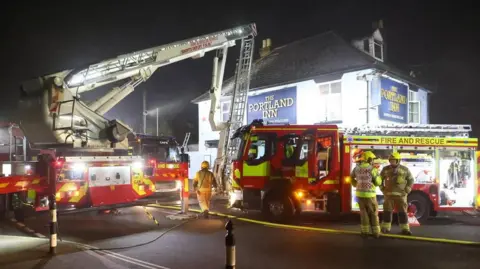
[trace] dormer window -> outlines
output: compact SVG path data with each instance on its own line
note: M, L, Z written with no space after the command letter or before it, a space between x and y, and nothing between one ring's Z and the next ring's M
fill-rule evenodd
M384 41L382 36L379 30L378 29L374 31L372 35L362 39L355 40L352 42L355 47L368 54L377 60L378 60L383 62L385 58Z
M373 54L372 56L377 59L381 61L383 61L383 42L373 39Z

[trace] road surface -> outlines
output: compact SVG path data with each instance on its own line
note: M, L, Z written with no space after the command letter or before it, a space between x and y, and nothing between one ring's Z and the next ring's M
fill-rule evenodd
M50 258L44 255L48 250L48 240L22 236L21 237L3 236L0 240L9 250L0 255L0 268L70 268L164 268L176 269L205 268L224 268L224 253L225 219L217 218L192 220L166 233L168 229L180 224L180 222L167 220L165 216L174 212L157 208L147 208L159 222L158 226L151 220L147 218L141 206L122 210L120 215L84 213L59 217L61 237L64 241L60 243L58 256ZM479 249L465 246L409 241L385 238L377 239L363 239L355 235L342 235L273 228L255 224L234 220L237 252L237 268L270 268L274 269L289 268L383 268L443 268L477 268L480 263ZM48 213L25 221L26 225L37 232L47 236ZM85 251L83 247L87 245L111 250L99 251ZM66 240L80 243L85 245L67 243ZM17 247L18 251L14 250L13 246Z

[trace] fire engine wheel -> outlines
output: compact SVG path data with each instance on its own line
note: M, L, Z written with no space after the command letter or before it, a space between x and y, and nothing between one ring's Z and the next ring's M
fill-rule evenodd
M268 195L265 199L263 205L263 212L266 217L269 221L276 222L285 222L289 220L293 217L294 213L294 206L292 200L286 195Z
M415 216L419 222L423 223L427 221L430 216L431 208L431 204L429 200L425 197L422 195L418 193L411 193L408 197L407 199L408 203L408 212L412 212Z

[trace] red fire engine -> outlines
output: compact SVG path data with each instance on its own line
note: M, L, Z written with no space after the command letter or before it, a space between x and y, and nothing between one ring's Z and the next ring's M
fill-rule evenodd
M132 150L132 154L141 156L147 161L144 170L144 175L148 177L155 185L156 193L155 197L165 197L174 196L179 197L180 191L183 183L188 181L189 155L183 152L186 142L181 147L174 137L166 136L158 136L139 134L133 134L129 136L129 143Z
M144 160L139 156L129 155L128 134L132 132L131 128L118 120L109 120L103 115L130 94L139 85L149 79L158 68L186 59L203 57L207 52L216 51L215 63L221 58L220 68L215 64L214 70L219 81L223 81L223 76L228 48L235 46L238 40L242 41L241 55L254 47L244 47L245 39L252 40L256 34L256 24L249 24L122 55L78 69L71 69L25 81L21 86L21 97L18 108L12 115L12 121L18 124L24 136L24 147L39 150L39 159L29 164L24 153L24 160L11 159L1 164L0 191L0 216L12 209L16 212L20 211L19 207L29 204L38 211L55 201L61 206L73 209L85 207L90 209L110 208L122 205L132 205L134 201L152 194L155 189L149 178L143 176ZM124 84L113 88L98 99L88 104L79 99L81 94L116 82L127 80ZM9 151L13 146L9 143ZM44 197L50 196L50 201Z
M377 156L376 164L379 169L388 164L388 156L395 151L402 155L401 163L409 168L415 178L413 190L408 197L410 208L421 222L439 211L458 210L467 210L480 206L480 188L476 172L476 161L477 138L468 138L468 132L472 129L467 125L395 125L343 128L333 125L306 125L264 126L260 119L238 129L231 138L240 144L237 156L233 159L231 176L233 189L230 194L231 205L260 210L272 220L281 221L303 211L327 212L335 215L358 210L358 205L355 200L354 189L351 185L349 176L356 163L356 157L361 151L370 150ZM381 206L383 199L383 195L379 190L376 195ZM290 145L295 147L293 154L286 148Z

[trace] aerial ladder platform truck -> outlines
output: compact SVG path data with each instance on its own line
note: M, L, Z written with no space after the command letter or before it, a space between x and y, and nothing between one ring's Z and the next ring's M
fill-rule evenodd
M109 120L103 115L130 94L139 85L149 79L158 68L186 59L203 57L207 52L216 51L214 71L219 81L223 80L223 75L228 48L235 46L236 41L242 40L241 55L244 47L245 40L256 35L256 27L253 23L122 55L77 69L70 69L26 81L21 84L21 98L13 120L22 131L30 147L39 151L37 160L27 164L23 161L12 160L2 163L0 182L0 214L4 215L9 211L20 212L22 206L29 205L38 211L47 209L49 204L55 201L59 206L69 210L84 209L104 209L133 205L138 199L154 194L155 188L151 180L142 173L146 161L140 156L129 155L128 135L133 131L128 125L116 119ZM81 94L119 81L126 81L120 86L114 87L100 98L90 103L81 100Z

